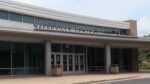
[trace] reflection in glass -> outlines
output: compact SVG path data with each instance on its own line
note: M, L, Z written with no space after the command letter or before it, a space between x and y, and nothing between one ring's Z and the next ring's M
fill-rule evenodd
M46 25L46 19L35 17L35 24L42 25Z
M67 71L67 55L63 55L63 71Z
M56 55L56 65L60 65L60 55L58 55L60 54Z
M0 42L0 75L10 75L11 73L11 68L10 70L11 66L11 43L9 42ZM4 68L8 68L9 69L4 69Z
M75 71L78 71L79 69L79 56L77 55L75 55Z
M8 20L8 12L2 11L0 11L0 19L4 19Z
M11 43L9 42L0 42L0 68L10 68L11 66Z
M40 74L44 73L44 46L45 45L41 44L36 43L38 44L34 43L28 43L27 45L26 43L25 49L26 53L25 54L25 61L26 73L31 74Z
M73 65L73 62L72 55L69 55L69 71L72 71L73 70L73 66L72 68Z
M23 15L23 22L26 23L30 23L34 24L34 17L26 15Z
M51 47L51 51L54 52L61 52L61 44L59 44L53 43Z
M73 45L67 44L62 44L62 51L65 52L69 53L73 52Z
M84 69L84 64L83 59L84 61L83 55L80 55L80 70L83 71Z
M20 14L13 13L9 13L9 19L15 21L22 22L22 15Z
M13 43L12 46L12 67L14 68L18 68L20 69L15 69L11 70L14 72L11 74L24 74L24 43Z
M51 58L51 63L53 67L54 65L54 55L52 53Z

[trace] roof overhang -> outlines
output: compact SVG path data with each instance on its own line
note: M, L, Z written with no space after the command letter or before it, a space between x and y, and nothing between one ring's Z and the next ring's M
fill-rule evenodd
M105 44L109 44L113 46L114 47L118 46L119 47L135 47L139 48L146 47L150 47L150 38L146 38L132 37L118 37L110 36L92 35L78 34L66 33L62 32L58 32L42 31L36 31L20 30L9 29L3 28L5 29L1 28L0 29L0 34L1 36L5 35L10 36L18 36L24 38L31 38L45 40L51 40L66 41L79 42L86 43L88 42L92 44L92 43L95 44L93 43L101 44L99 43Z

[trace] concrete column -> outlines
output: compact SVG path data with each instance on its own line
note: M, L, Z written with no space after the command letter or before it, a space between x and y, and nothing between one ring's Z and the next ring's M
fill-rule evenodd
M51 42L50 41L46 41L45 44L45 75L50 76L51 74Z
M106 44L105 47L105 55L106 59L105 57L106 61L105 59L106 64L105 62L106 66L105 64L106 69L106 73L109 74L110 72L111 60L111 49L110 45Z
M134 48L132 48L131 51L131 71L134 72L138 72L139 71L138 60L138 49Z

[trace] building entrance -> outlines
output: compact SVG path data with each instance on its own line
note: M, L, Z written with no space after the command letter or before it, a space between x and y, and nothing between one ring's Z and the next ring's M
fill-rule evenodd
M63 72L67 73L68 72L73 72L73 55L71 54L63 54L63 61L62 59L63 63Z
M52 44L52 48L51 61L52 67L55 66L61 66L63 71L63 74L68 74L81 73L85 72L85 50L83 49L86 49L82 46L76 45L67 44L69 45L65 44Z
M57 66L61 66L63 70L63 74L69 74L73 73L71 74L76 73L81 73L85 71L85 58L84 60L85 55L80 53L80 54L75 53L77 54L69 53L52 53L51 57L51 61L52 67Z

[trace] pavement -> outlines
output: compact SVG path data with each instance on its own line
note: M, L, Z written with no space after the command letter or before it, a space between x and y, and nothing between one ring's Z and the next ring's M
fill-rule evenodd
M133 84L131 83L136 84L150 84L150 80L149 81L150 77L150 73L126 73L122 74L87 74L75 75L71 75L59 77L54 77L38 76L28 76L20 77L22 76L12 77L3 77L5 78L1 77L0 80L0 84ZM138 80L141 81L145 82L143 81L149 82L149 83L143 83L139 82L133 83Z
M103 84L150 84L150 78L142 78L138 79L126 80L120 81L110 82L100 83Z

